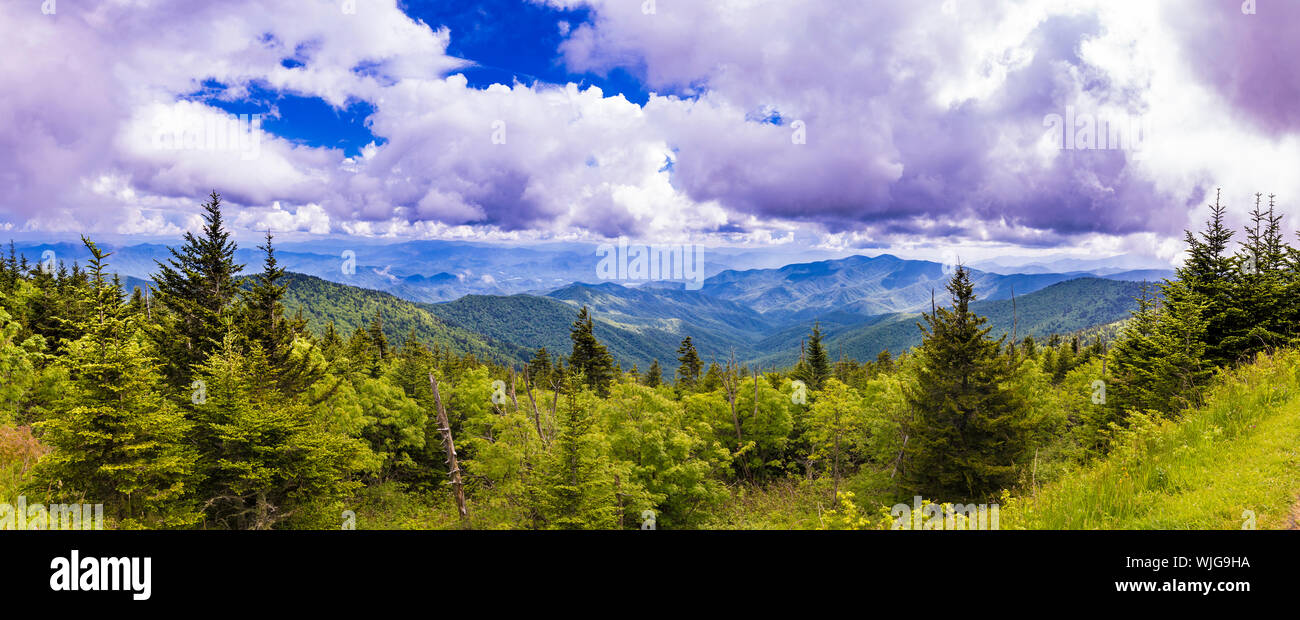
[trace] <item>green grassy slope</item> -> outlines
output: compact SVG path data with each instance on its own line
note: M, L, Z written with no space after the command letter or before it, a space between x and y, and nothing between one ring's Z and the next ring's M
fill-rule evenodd
M1241 529L1252 512L1259 530L1285 527L1300 492L1300 351L1292 350L1269 357L1260 356L1256 363L1226 374L1210 394L1204 407L1186 413L1178 420L1136 425L1109 456L1091 467L1070 473L1024 498L1014 498L1002 507L1002 529Z

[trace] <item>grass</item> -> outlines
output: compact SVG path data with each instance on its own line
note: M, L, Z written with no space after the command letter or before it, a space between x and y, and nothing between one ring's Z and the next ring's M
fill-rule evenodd
M716 509L711 519L703 525L701 529L747 530L806 530L818 528L821 514L830 508L828 493L807 481L792 479L776 480L762 487L735 486L732 490L732 497Z
M1139 415L1130 428L1118 435L1115 450L1101 462L1055 481L1029 496L1011 499L1003 505L1001 525L1005 529L1242 529L1252 513L1258 529L1285 528L1300 493L1300 351L1287 351L1270 356L1260 356L1255 363L1223 373L1206 400L1206 406L1187 412L1176 420L1156 420Z
M0 424L0 503L16 504L28 474L38 458L47 451L32 434L29 427L16 427Z

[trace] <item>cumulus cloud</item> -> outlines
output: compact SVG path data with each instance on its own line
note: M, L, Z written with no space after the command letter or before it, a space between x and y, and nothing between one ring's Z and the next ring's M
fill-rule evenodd
M834 1L729 0L633 2L622 0L531 0L558 8L589 8L590 21L560 23L559 61L575 75L629 71L655 92L643 106L596 87L539 83L472 87L447 49L456 33L406 16L394 0L358 1L353 15L336 2L106 0L93 6L61 2L57 16L10 10L0 31L13 52L0 57L0 178L8 189L0 201L0 218L32 230L106 230L132 234L170 234L193 225L196 202L215 187L240 211L231 221L246 229L377 235L515 239L631 236L777 242L799 231L818 231L828 246L887 248L958 242L1036 247L1117 248L1165 256L1183 228L1196 225L1207 194L1222 184L1237 205L1255 191L1300 194L1296 69L1289 66L1300 7L1260 0L1256 15L1244 15L1239 1L1120 3L1092 0L932 0L853 7ZM236 102L255 88L320 99L339 110L362 101L372 110L366 125L379 140L351 158L336 148L304 145L249 124L230 148L200 148L216 130L242 121L191 95L202 90ZM1049 131L1052 117L1090 119L1102 125L1140 120L1140 147L1064 149Z

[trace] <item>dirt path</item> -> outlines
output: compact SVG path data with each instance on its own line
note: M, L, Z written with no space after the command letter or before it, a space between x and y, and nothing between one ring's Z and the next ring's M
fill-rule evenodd
M1300 530L1300 503L1296 503L1292 508L1288 520L1286 529L1291 530Z

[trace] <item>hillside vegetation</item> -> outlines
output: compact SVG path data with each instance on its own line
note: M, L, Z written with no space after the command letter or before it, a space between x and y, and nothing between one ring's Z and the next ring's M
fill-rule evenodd
M1255 363L1226 372L1210 391L1205 405L1169 421L1139 416L1117 436L1110 456L1095 465L1071 472L1003 506L1002 528L1057 529L1240 529L1251 521L1258 529L1286 528L1293 507L1300 499L1300 351L1290 350L1273 355L1261 355Z
M504 363L517 362L527 358L523 350L491 342L489 333L472 331L450 325L435 314L426 305L405 300L388 293L349 286L302 274L286 273L283 279L285 290L283 304L289 313L301 312L307 327L314 334L323 334L331 323L339 333L349 335L358 329L365 329L378 318L385 337L394 342L401 342L412 336L420 342L448 349L459 354L473 354L483 359Z
M611 347L635 347L617 336L643 327L603 321L587 307L520 296L508 312L495 312L484 298L433 309L375 293L285 274L268 233L260 272L243 279L215 192L204 206L204 224L154 274L151 294L126 297L111 270L112 255L85 238L87 269L35 267L13 256L0 264L0 492L10 501L102 504L108 527L237 529L436 528L523 529L859 528L889 526L889 507L924 497L938 513L944 506L1003 503L1006 527L1225 527L1255 511L1259 526L1278 526L1296 491L1296 346L1300 344L1300 254L1282 239L1275 209L1257 206L1238 249L1217 202L1202 233L1188 235L1189 258L1173 279L1141 289L1130 316L1118 325L1033 337L1021 333L1113 317L1118 308L1085 292L1119 284L1071 281L1037 296L1064 309L1043 312L1017 297L1015 339L997 333L1007 304L978 300L976 275L959 266L945 283L944 301L920 316L916 347L863 360L833 351L817 323L810 325L793 365L771 368L708 353L698 347L688 323L671 353L659 331L656 357L648 367L619 368ZM527 333L554 345L528 353L526 366L493 339L538 317ZM668 312L694 302L671 298L655 311ZM623 293L603 286L591 300Z

